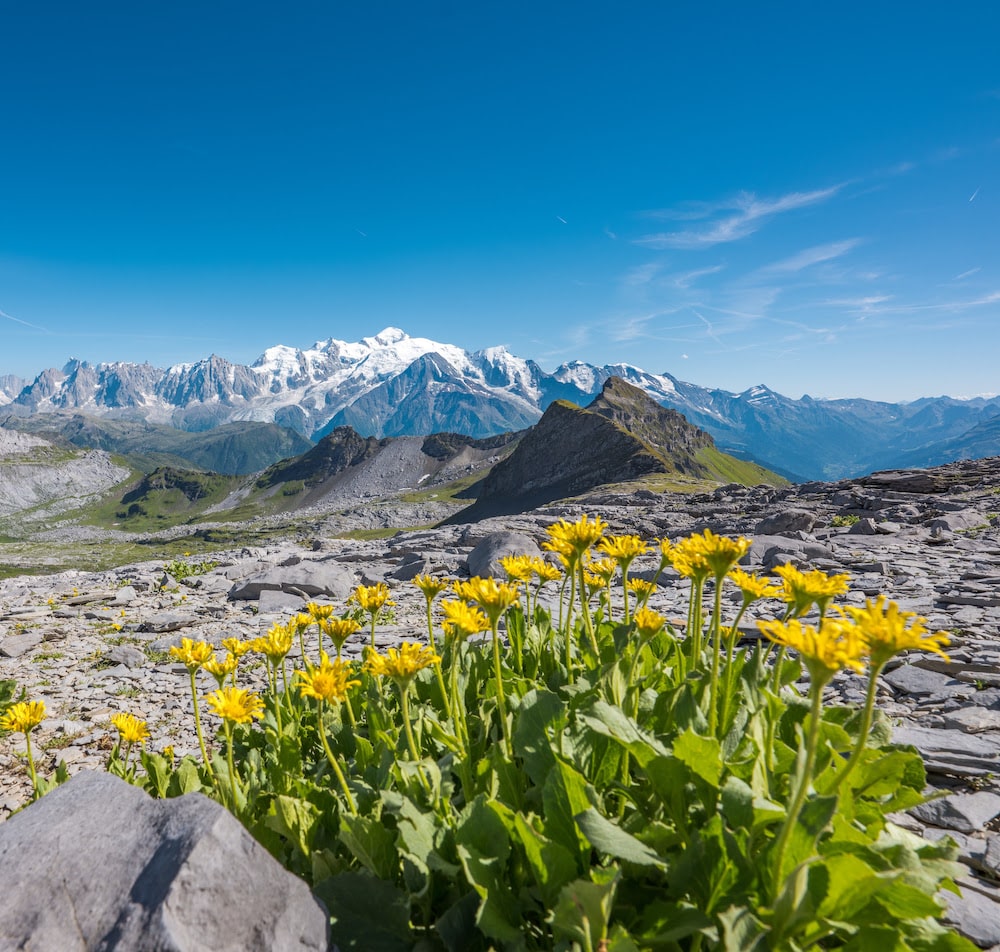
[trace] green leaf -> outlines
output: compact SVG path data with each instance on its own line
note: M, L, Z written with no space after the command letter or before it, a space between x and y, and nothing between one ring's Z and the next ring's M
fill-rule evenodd
M537 689L528 692L522 699L516 715L512 741L516 754L523 760L524 769L534 784L541 786L555 762L551 738L566 726L566 703L551 691Z
M310 854L316 827L320 817L320 813L316 806L305 800L284 795L280 795L271 802L268 816L264 820L265 826L281 835L295 846L307 858Z
M738 828L751 829L754 822L754 808L752 787L744 781L730 775L726 780L721 789L721 806L722 812L731 827Z
M437 919L434 926L448 952L471 952L471 950L485 949L482 935L476 927L477 912L480 901L476 892L469 892L460 898Z
M699 909L688 904L669 903L664 901L655 901L642 910L642 931L640 936L645 946L657 947L671 945L712 927L712 919Z
M609 923L620 876L619 870L604 870L596 868L591 871L594 881L579 879L561 889L559 900L552 913L551 922L555 937L578 943L585 949L597 949L607 937Z
M356 816L344 813L340 819L339 838L363 866L380 879L393 880L399 866L399 858L396 846L396 833L385 826L380 818Z
M567 764L557 761L547 777L543 790L543 802L545 813L545 833L575 857L581 872L588 864L589 844L575 823L575 817L593 805L590 789L584 777Z
M626 749L643 768L653 757L669 755L669 751L654 737L644 732L619 708L600 700L596 700L585 710L581 710L578 715L578 720L594 731L614 739Z
M344 952L409 952L413 945L409 921L409 902L406 894L390 883L381 880L364 871L349 871L325 880L313 889L326 906L331 918L331 946Z
M689 728L674 741L673 748L674 756L689 767L691 771L714 787L718 788L723 768L720 743L717 738L702 736Z
M638 865L664 867L665 863L655 852L633 836L606 818L595 809L591 808L574 817L577 823L591 843L596 849L615 858Z
M166 797L169 782L172 771L170 762L161 754L143 750L140 754L140 760L146 772L146 789L156 798L161 799Z
M734 905L719 913L718 917L721 927L721 945L725 952L751 952L756 949L769 947L767 927L746 907Z
M573 855L568 850L539 833L521 814L516 814L514 818L516 834L523 847L545 905L552 906L556 902L560 890L577 875L577 865Z
M801 864L786 878L773 906L772 941L776 946L795 935L798 927L815 922L817 912L826 897L829 887L830 873L821 862Z
M202 790L203 786L198 765L191 757L184 757L180 761L176 770L171 777L167 796L174 797Z

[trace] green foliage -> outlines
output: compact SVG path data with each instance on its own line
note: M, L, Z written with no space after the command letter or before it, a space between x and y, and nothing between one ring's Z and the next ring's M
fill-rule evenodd
M860 521L860 516L853 514L846 515L837 515L833 516L830 523L832 527L849 527L855 525Z
M115 751L111 768L163 798L198 790L226 804L283 865L308 880L329 909L338 947L389 950L638 950L869 948L969 951L974 947L941 925L939 893L958 873L953 843L925 841L892 824L887 814L922 802L926 776L916 750L891 746L882 724L847 708L821 707L819 690L804 698L793 686L801 672L798 659L778 665L767 641L741 648L724 638L733 620L714 617L697 637L681 639L668 627L642 639L631 622L561 600L559 623L524 597L506 613L510 646L450 640L441 648L441 671L426 667L395 683L355 668L346 701L321 704L299 695L280 663L272 666L259 724L228 724L217 736L222 754L178 761L143 751L135 762Z
M179 581L205 574L215 568L219 564L211 560L193 560L186 559L174 559L165 563L164 571L174 579Z

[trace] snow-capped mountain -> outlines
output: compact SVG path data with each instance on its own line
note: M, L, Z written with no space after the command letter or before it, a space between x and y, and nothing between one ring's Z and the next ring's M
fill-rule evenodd
M0 405L17 414L67 411L168 424L187 431L202 431L230 421L275 422L314 440L340 425L349 425L365 436L391 436L453 431L483 437L532 425L552 401L563 399L582 405L590 402L611 376L620 377L709 432L721 448L793 477L832 479L896 465L901 460L935 456L932 444L956 437L1000 414L1000 397L959 400L942 396L899 405L862 400L792 400L760 384L741 393L710 389L625 364L597 366L574 360L547 374L532 360L519 358L500 346L472 352L390 328L359 341L323 340L304 350L284 345L270 347L249 367L216 356L162 370L147 364L112 363L93 365L72 359L62 370L46 369L28 384L11 377L0 378Z

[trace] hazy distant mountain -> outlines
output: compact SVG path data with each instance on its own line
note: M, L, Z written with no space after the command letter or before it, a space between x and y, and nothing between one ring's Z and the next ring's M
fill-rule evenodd
M583 405L591 401L609 377L617 375L711 434L719 448L794 478L833 479L897 465L912 451L955 438L1000 414L1000 398L964 400L938 396L900 405L859 399L836 400L790 399L760 385L739 393L709 389L624 364L599 366L573 361L547 374L533 361L516 357L500 346L470 353L456 346L410 336L395 327L353 343L332 339L318 342L309 350L272 346L251 366L236 365L217 356L163 370L150 366L121 363L90 365L73 359L62 370L48 369L11 396L18 382L0 383L0 400L10 399L9 411L33 414L64 410L165 424L195 433L238 421L274 422L315 441L340 426L350 426L364 436L411 435L453 430L482 438L534 424L555 399Z

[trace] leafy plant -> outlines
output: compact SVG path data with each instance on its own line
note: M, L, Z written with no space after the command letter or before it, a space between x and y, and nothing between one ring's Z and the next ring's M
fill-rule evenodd
M782 566L779 585L733 568L750 542L703 534L659 546L661 571L669 565L692 582L685 637L644 605L653 586L641 579L629 581L622 599L609 598L612 569L597 575L591 553L596 544L621 572L649 545L631 537L603 538L604 524L585 519L552 527L549 544L566 573L543 561L508 562L509 582L477 578L453 587L460 598L443 601L441 633L435 633L431 605L447 583L423 577L414 580L427 597L430 646L406 645L382 655L369 646L360 668L322 651L332 620L320 605L250 642L226 640L224 662L208 644L187 641L171 652L189 668L201 759L140 751L141 772L117 746L110 767L161 798L199 790L223 802L286 867L309 881L330 912L340 948L469 950L812 949L970 950L975 947L941 925L939 893L958 872L953 843L925 841L893 824L887 815L924 802L925 769L916 750L890 744L887 723L874 710L874 680L890 656L909 647L940 652L948 638L882 599L840 611L832 606L848 579ZM823 705L822 688L840 670L868 671L868 700L861 710ZM761 626L765 639L741 645L739 623L750 603L772 598L779 616ZM389 595L373 586L352 597L370 624L347 626L369 641ZM259 697L237 686L241 668L254 652L267 660L269 687ZM194 675L203 666L217 678L220 690L199 698ZM558 612L551 615L536 604L545 584L559 586ZM287 652L308 633L302 669L288 671ZM742 597L734 617L723 617L723 591L734 586ZM204 716L219 724L216 751L203 741ZM804 666L810 673L808 692L796 688ZM139 723L131 736L141 746L146 725ZM818 608L816 624L801 621Z

